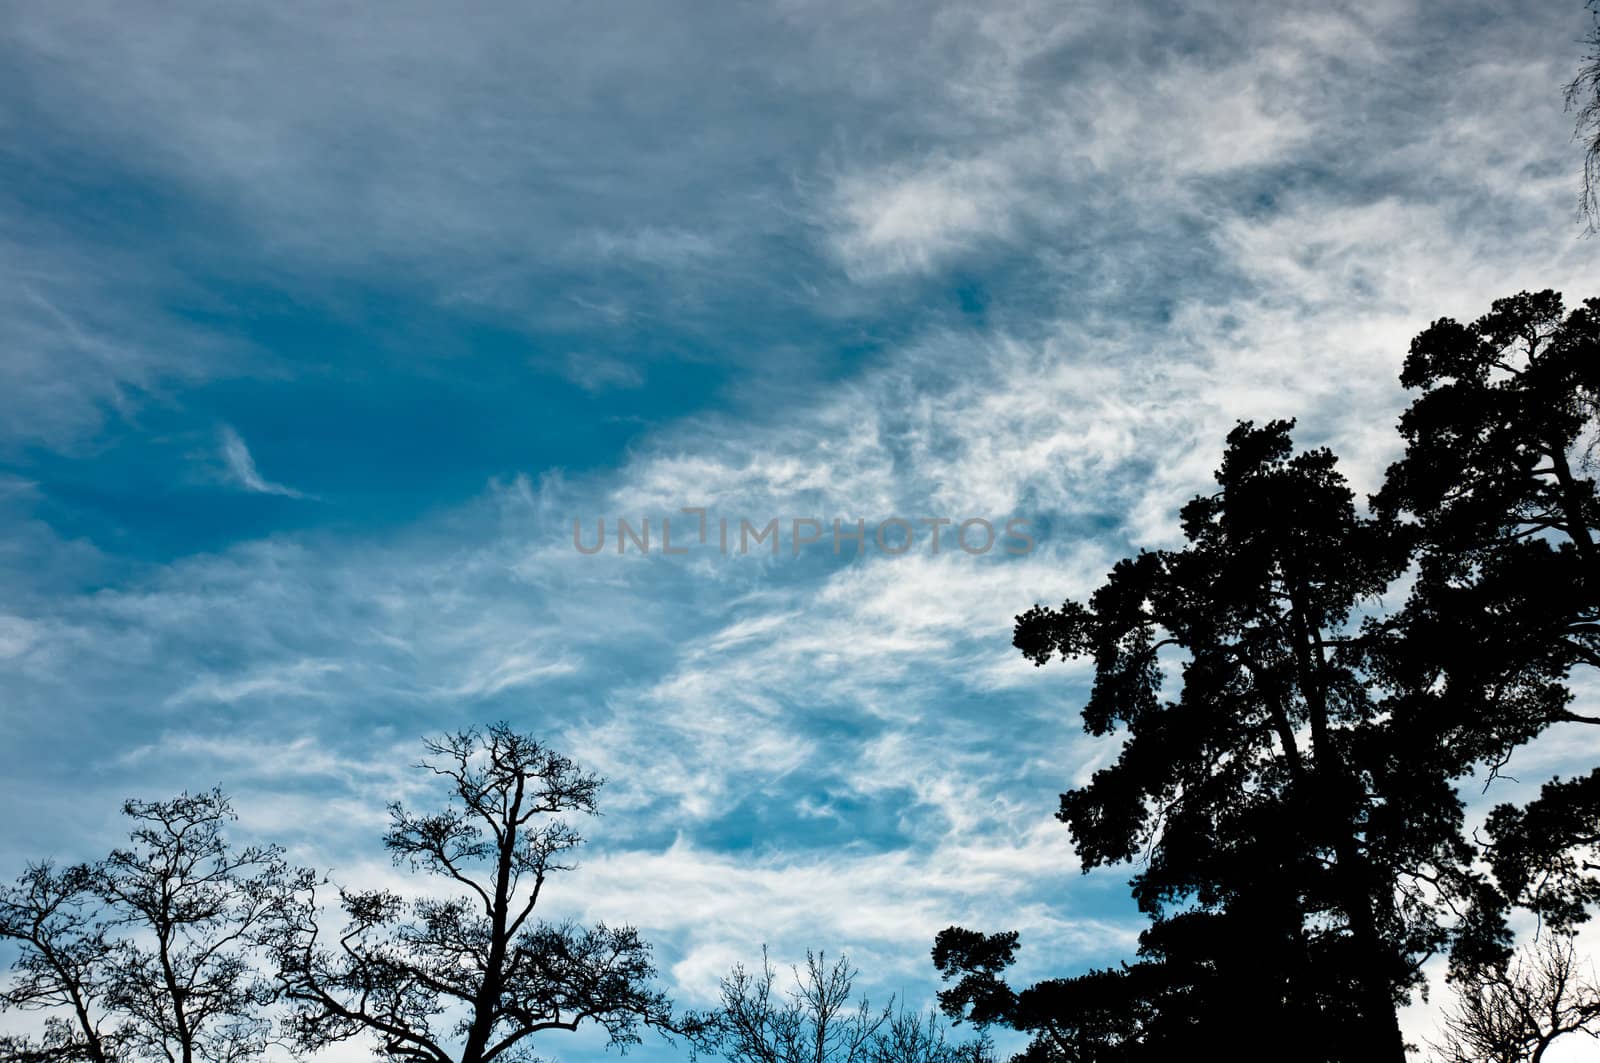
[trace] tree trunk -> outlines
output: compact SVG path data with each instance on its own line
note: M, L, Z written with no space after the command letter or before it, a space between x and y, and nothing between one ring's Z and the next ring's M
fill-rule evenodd
M1327 691L1324 672L1326 665L1319 624L1313 623L1306 606L1306 588L1297 583L1291 596L1291 620L1299 685L1306 702L1311 731L1315 805L1321 809L1335 852L1338 889L1353 938L1364 961L1359 973L1360 1003L1365 1021L1364 1039L1371 1062L1407 1063L1404 1040L1399 1027L1393 991L1386 973L1392 957L1379 936L1372 898L1373 882L1365 860L1360 853L1349 805L1356 785L1333 747L1328 720Z
M491 913L491 939L483 981L474 1003L474 1015L460 1063L480 1063L487 1050L504 990L504 965L509 946L510 903L512 890L511 869L518 842L517 828L524 796L525 781L519 776L516 783L515 793L505 817L505 825L498 842L495 888Z
M1586 580L1591 583L1600 572L1600 563L1583 504L1583 496L1572 473L1564 452L1557 448L1551 448L1552 466L1559 484L1562 510L1567 520L1569 534L1583 562Z

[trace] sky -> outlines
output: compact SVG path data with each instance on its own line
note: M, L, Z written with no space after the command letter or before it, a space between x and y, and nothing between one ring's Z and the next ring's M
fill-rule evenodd
M1009 645L1014 614L1088 592L1123 554L1178 543L1177 509L1208 480L1236 420L1296 417L1299 444L1332 447L1360 493L1397 457L1398 370L1410 337L1441 315L1469 319L1523 288L1595 296L1597 248L1576 217L1582 154L1561 101L1591 22L1580 2L834 2L125 5L7 2L0 24L0 710L0 868L94 857L122 837L119 803L219 785L235 798L239 839L270 840L345 883L404 883L380 849L387 802L437 799L414 767L424 735L505 719L607 777L581 869L549 894L552 911L640 927L677 1002L703 1008L732 963L848 951L873 998L933 999L932 936L948 924L1021 931L1020 981L1128 959L1141 926L1119 869L1080 874L1056 801L1116 751L1080 731L1087 667L1034 668ZM1489 800L1507 800L1600 755L1596 738L1560 733L1524 753ZM936 554L925 523L903 554L877 547L870 530L887 519L952 521ZM780 523L780 551L716 547L719 520ZM981 518L1003 533L986 553L951 548L954 525ZM652 523L653 551L616 550L617 519ZM832 550L832 520L868 522L865 549ZM542 1044L552 1058L600 1058L593 1037ZM1443 989L1405 1017L1414 1038L1429 1035ZM823 542L791 550L794 518L822 521ZM1006 552L1010 519L1025 521L1033 549ZM653 1041L637 1057L680 1058Z

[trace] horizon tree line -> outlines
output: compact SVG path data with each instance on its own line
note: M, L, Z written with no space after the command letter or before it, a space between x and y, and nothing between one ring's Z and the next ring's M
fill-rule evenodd
M720 1006L703 1013L676 1010L659 986L650 946L633 927L543 919L537 911L550 876L576 868L571 856L585 842L574 821L594 813L602 781L536 739L500 723L428 739L420 768L442 783L446 800L426 813L392 803L383 843L396 866L435 881L411 894L338 886L310 869L289 867L281 846L231 847L223 833L236 814L220 789L179 796L169 801L127 801L131 843L90 864L33 863L0 896L0 938L17 947L10 980L0 988L0 1010L43 1012L42 1033L0 1035L0 1060L12 1063L248 1063L276 1048L299 1057L354 1040L396 1063L532 1063L536 1036L593 1025L606 1031L608 1048L639 1044L646 1029L734 1063L993 1063L987 1036L958 1041L938 1014L890 1002L877 1010L854 992L855 966L811 951L783 990L764 948L758 974L736 965L721 982Z

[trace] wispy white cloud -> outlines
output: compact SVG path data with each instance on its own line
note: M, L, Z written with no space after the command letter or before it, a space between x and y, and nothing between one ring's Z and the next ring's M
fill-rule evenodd
M227 704L249 699L292 696L307 699L318 697L322 678L342 671L341 665L334 661L304 659L283 665L274 665L253 670L247 674L224 679L214 674L203 675L169 697L166 703L170 708L190 703Z
M609 357L574 353L568 356L565 368L566 376L588 392L601 392L613 389L632 389L641 387L645 381L644 374L637 365Z
M226 471L232 482L250 492L296 498L307 498L304 493L291 487L266 480L258 471L254 459L245 442L232 426L224 426L221 431L221 454L226 466Z
M679 955L671 973L685 995L696 1003L709 1002L732 961L752 962L765 941L779 958L799 956L807 947L849 952L881 984L909 983L925 992L931 981L924 955L935 933L957 920L987 926L1021 926L1029 935L1033 954L1075 955L1082 963L1104 962L1133 946L1136 930L1130 923L1051 911L1036 901L1028 884L1037 878L1078 874L1047 818L1029 831L969 843L891 852L823 852L801 857L779 854L751 857L717 852L680 839L662 851L594 854L584 863L583 901L559 901L597 917L609 912L668 935Z
M0 447L9 452L26 445L42 445L71 455L92 452L96 438L107 423L137 418L148 403L162 401L174 388L236 373L243 361L236 344L161 308L159 293L182 287L160 256L138 257L102 242L75 238L37 216L17 214L0 201L0 345L7 353L0 361Z

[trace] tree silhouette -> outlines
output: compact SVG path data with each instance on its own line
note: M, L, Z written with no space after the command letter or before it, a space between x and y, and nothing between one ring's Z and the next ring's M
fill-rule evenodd
M1348 982L1359 1005L1354 1014L1335 1009L1326 1015L1328 1036L1343 1028L1376 1058L1404 1059L1394 1009L1443 935L1428 904L1401 901L1401 871L1458 874L1466 855L1456 843L1460 806L1445 779L1415 780L1399 762L1390 719L1375 697L1356 608L1382 592L1401 570L1405 558L1382 528L1356 514L1351 494L1327 450L1293 454L1286 421L1259 428L1245 422L1229 435L1215 494L1194 499L1181 512L1186 548L1147 553L1120 563L1086 606L1071 602L1056 610L1036 608L1018 618L1015 642L1039 665L1056 656L1092 656L1097 675L1083 719L1093 734L1128 731L1122 755L1085 787L1063 795L1059 817L1068 824L1085 868L1147 857L1133 884L1140 908L1158 919L1146 953L1188 949L1197 930L1225 914L1312 984L1260 986L1255 1008L1284 1022L1316 1016L1317 981ZM1167 647L1181 652L1182 691L1175 702L1160 696ZM1192 911L1182 931L1158 932L1162 919Z
M218 789L159 802L127 801L122 810L136 822L129 847L116 849L95 872L96 887L109 904L111 923L128 929L111 953L109 1005L129 1020L123 1027L131 1054L181 1063L244 1063L262 1058L271 1027L264 1011L275 999L274 986L257 971L250 954L291 875L276 846L231 849L221 832L234 817L229 801Z
M1443 1063L1541 1063L1550 1047L1561 1038L1577 1033L1600 1039L1600 987L1593 970L1580 962L1570 936L1547 934L1505 970L1478 969L1459 987L1457 1002L1445 1018L1443 1043L1433 1046Z
M951 928L939 937L933 958L950 985L940 996L948 1014L981 1023L1004 1023L1034 1035L1028 1055L1049 1060L1163 1059L1196 1040L1246 1028L1275 1040L1292 1034L1313 1059L1405 1058L1394 1009L1419 982L1421 962L1448 947L1457 979L1501 972L1509 954L1508 905L1525 905L1560 927L1581 921L1600 897L1600 774L1553 782L1527 807L1500 806L1488 819L1486 851L1464 837L1460 780L1482 769L1491 783L1516 749L1554 725L1600 723L1572 707L1571 670L1600 663L1595 485L1589 476L1600 400L1600 301L1567 312L1553 291L1505 298L1469 327L1444 318L1414 340L1401 381L1420 393L1400 423L1407 449L1364 517L1326 450L1292 455L1288 423L1242 424L1229 436L1216 491L1183 507L1184 548L1144 553L1120 562L1088 602L1029 610L1017 618L1015 645L1038 665L1058 656L1092 658L1096 677L1082 717L1090 734L1126 736L1118 760L1060 802L1084 868L1137 861L1133 895L1150 918L1135 963L1014 991L1004 979L1017 939ZM1381 597L1404 572L1415 580L1401 608L1386 614ZM1182 677L1177 699L1162 696L1164 678Z
M549 875L575 868L569 856L583 841L563 813L593 814L601 780L534 740L499 723L483 731L467 730L425 744L430 758L420 765L448 783L449 801L436 813L416 814L395 803L385 843L397 866L443 878L457 893L408 899L387 891L340 890L344 929L325 945L312 883L302 882L282 903L273 951L285 995L296 1007L289 1027L296 1046L312 1050L362 1034L375 1035L382 1052L392 1060L464 1063L534 1059L531 1036L546 1030L574 1030L586 1021L600 1024L615 1044L636 1043L640 1026L677 1030L667 998L649 986L655 972L647 946L633 928L582 927L533 918Z
M1573 710L1570 674L1600 665L1600 502L1591 471L1600 396L1600 300L1591 299L1569 313L1557 293L1546 291L1497 300L1488 314L1467 326L1443 318L1415 338L1401 380L1419 394L1400 422L1407 452L1391 469L1376 505L1415 544L1416 582L1405 607L1386 630L1387 677L1446 746L1488 766L1491 778L1518 747L1555 726L1600 726L1600 716ZM1581 921L1600 896L1593 851L1600 838L1600 772L1551 782L1528 807L1500 806L1489 818L1490 859L1499 889L1477 894L1474 933L1463 939L1458 960L1499 964L1506 956L1505 908L1510 904L1526 905L1560 928Z
M823 954L807 951L805 965L794 969L794 986L782 995L775 990L776 974L764 948L761 972L753 974L740 965L721 981L721 1007L709 1019L697 1043L735 1063L989 1063L989 1044L983 1038L963 1043L951 1040L937 1015L896 1007L893 999L875 1011L866 997L853 998L853 985L858 972L844 955L829 966Z
M1028 1050L1018 1057L1018 1063L1107 1063L1134 1058L1147 1047L1154 1053L1159 1038L1154 965L1145 964L1094 971L1076 978L1047 980L1017 992L1006 983L1001 973L1014 962L1018 936L1015 931L989 935L951 927L938 935L933 952L935 966L952 986L940 993L941 1010L957 1022L970 1021L981 1028L999 1023L1035 1036Z
M1383 700L1361 611L1402 572L1407 554L1381 523L1357 515L1352 494L1326 449L1294 454L1287 422L1243 423L1230 434L1214 492L1183 507L1184 549L1143 553L1119 563L1088 603L1032 609L1018 618L1014 642L1037 665L1056 657L1092 657L1096 676L1083 718L1091 734L1127 733L1119 759L1062 799L1058 816L1069 826L1084 869L1138 860L1133 896L1154 922L1141 939L1140 966L1037 987L1035 993L992 996L996 1019L1039 1030L1035 1050L1061 1058L1122 1058L1117 1052L1222 1034L1238 1022L1298 1032L1331 1058L1405 1059L1395 1007L1420 980L1420 964L1449 938L1443 903L1475 886L1452 778L1463 769L1427 746L1406 748L1408 721ZM955 1008L974 968L971 955L953 948L943 958ZM1140 1008L1115 1003L1130 994L1149 1010L1148 1020L1123 1029ZM1169 669L1183 676L1176 701L1160 693ZM991 947L984 961L997 972L1008 955ZM1410 754L1436 757L1420 774ZM1106 1015L1086 1029L1084 1015Z
M58 871L49 862L30 865L13 886L0 890L0 937L16 942L21 952L11 968L15 977L0 994L0 1008L50 1012L41 1040L18 1037L0 1038L0 1058L27 1063L108 1063L118 1058L122 1035L108 1015L109 971L113 944L98 905L95 868L78 864Z
M47 1012L44 1037L4 1039L5 1059L41 1062L165 1060L169 1063L240 1063L261 1058L268 1042L274 987L255 970L253 950L291 875L277 847L230 848L222 831L234 817L227 797L215 790L156 802L129 800L122 811L135 822L128 844L98 863L74 865L58 871L48 863L31 865L11 888L0 892L0 934L21 946L11 981L0 995L0 1006Z

